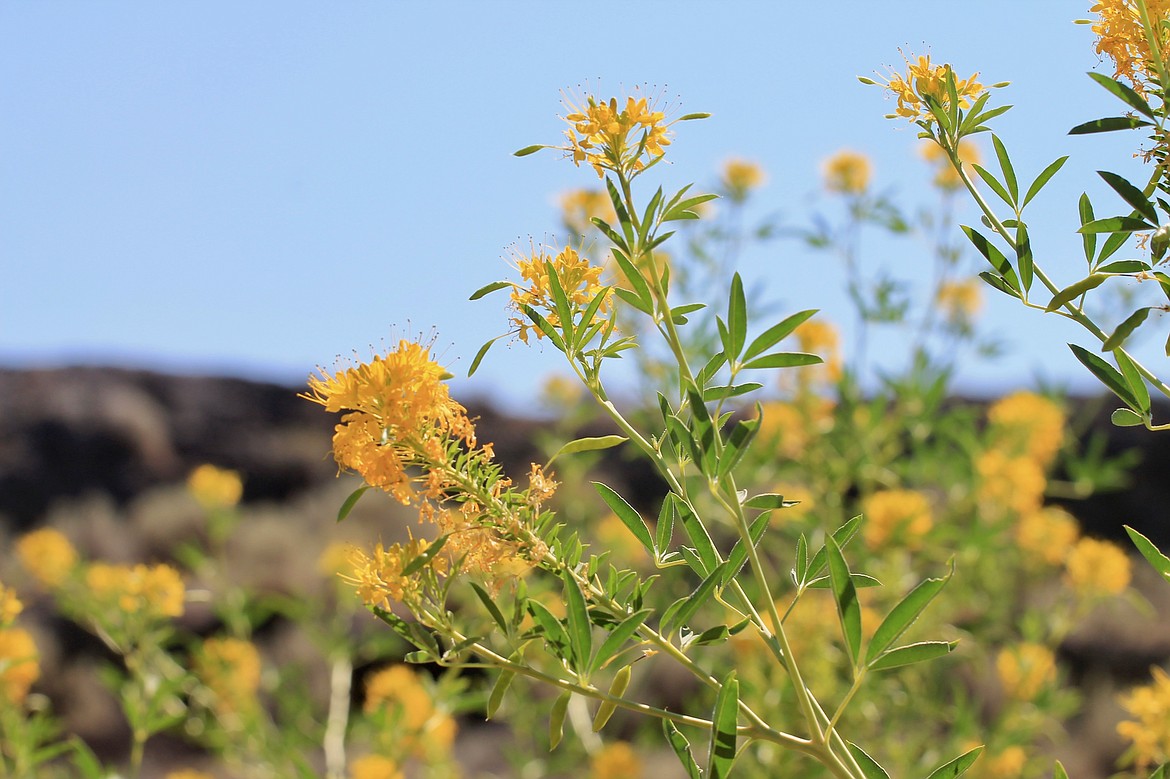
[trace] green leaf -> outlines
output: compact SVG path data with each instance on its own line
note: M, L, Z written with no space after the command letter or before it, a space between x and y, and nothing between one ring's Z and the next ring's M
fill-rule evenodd
M556 268L551 261L546 260L544 264L548 279L550 288L564 340L567 349L573 350L576 344L574 324L570 304Z
M1059 760L1055 762L1053 779L1069 779L1069 777L1061 762Z
M761 423L763 411L762 406L757 402L755 418L738 420L729 436L716 468L716 477L721 478L733 469L742 459L748 451Z
M481 298L495 291L512 286L511 282L503 281L496 281L482 287L477 290L470 296L469 300L473 301Z
M1068 159L1068 156L1062 156L1050 164L1038 175L1029 188L1026 194L1023 202L1021 208L1026 207L1030 202L1042 189L1048 182L1063 166Z
M489 340L480 347L473 360L466 375L470 378L476 371L492 345L503 336L498 336Z
M1029 292L1033 279L1033 257L1026 226L1023 222L1019 222L1016 229L1016 243L1017 265L1020 279L1025 293Z
M545 469L561 456L588 451L598 451L615 447L629 440L625 436L617 435L608 435L597 437L585 437L566 443L549 460L545 467Z
M536 622L543 633L546 644L551 648L556 656L564 660L570 660L572 651L569 638L561 621L541 602L530 598L525 604L526 609Z
M861 633L861 619L860 606L847 564L836 541L831 537L826 540L826 547L832 588L842 632L851 662L856 667L860 651Z
M498 709L502 702L505 694L515 677L515 672L508 670L502 670L497 678L490 693L486 706L486 718L490 720Z
M890 779L889 774L869 755L860 747L852 742L846 742L850 753L854 758L863 773L865 779Z
M633 289L633 292L644 306L641 310L648 313L652 310L652 293L645 279L639 270L622 251L612 251L614 258L623 274L627 279ZM618 293L629 290L617 289Z
M742 369L767 369L797 367L824 363L820 356L813 354L798 352L779 352L761 356L749 361L742 365Z
M1098 264L1103 263L1107 258L1111 256L1129 240L1129 233L1119 232L1109 236L1106 240L1097 259Z
M614 294L625 303L649 316L653 316L653 310L652 303L639 297L638 295L626 289L618 287L614 289Z
M744 508L768 510L785 508L796 504L798 501L785 501L782 494L775 493L761 493L746 500L743 504Z
M1133 129L1144 126L1150 126L1152 123L1130 116L1122 117L1108 117L1095 120L1078 125L1069 131L1068 135L1076 135L1108 132L1120 130Z
M1151 307L1143 307L1134 311L1121 323L1117 327L1102 345L1101 351L1111 351L1120 348L1137 327L1144 323L1152 309Z
M1010 263L1002 252L984 236L974 229L964 225L960 227L975 247L999 273L1010 288L1018 293L1020 286L1018 278Z
M999 276L989 271L983 271L978 274L980 278L986 282L990 286L1012 297L1020 298L1020 294Z
M644 244L655 221L654 217L663 197L663 190L660 186L648 203L642 217L638 235L639 243Z
M1081 226L1094 220L1094 214L1091 202L1086 193L1082 193L1078 202L1079 216ZM1096 234L1092 233L1084 233L1082 236L1083 246L1086 260L1092 267L1096 244Z
M842 549L852 539L860 527L863 518L862 515L856 515L832 533L832 538ZM827 551L827 546L822 546L813 557L809 564L807 571L808 575L814 577L819 575L826 565Z
M576 660L574 667L579 672L587 671L592 654L592 631L585 600L579 586L569 570L562 570L570 643Z
M958 642L924 641L891 649L883 653L868 664L869 669L874 671L885 670L935 659L952 652Z
M793 572L795 582L799 585L805 581L808 569L808 555L807 540L804 533L800 533L797 543L796 560Z
M1012 200L1010 204L1014 206L1018 201L1019 196L1017 179L1007 151L1001 140L993 132L992 137L993 146L1004 177L1004 181L1011 196Z
M721 584L726 587L731 580L737 576L747 560L747 549L744 544L744 540L741 536L733 547L728 556L727 563ZM770 513L764 511L751 524L749 528L749 537L753 547L757 547L769 524Z
M1078 281L1062 290L1055 295L1046 307L1046 311L1053 312L1089 291L1099 286L1111 277L1098 273L1094 273Z
M423 552L404 567L400 575L404 577L412 575L430 563L434 558L443 548L450 534L446 534L438 537L431 542Z
M743 354L743 359L747 361L767 350L786 337L807 320L817 313L818 309L811 309L796 313L769 328L763 333L754 339Z
M677 324L686 324L687 320L686 315L693 312L705 308L707 304L701 303L693 303L675 307L670 310L670 314L673 321Z
M1143 556L1163 578L1170 582L1170 558L1164 554L1144 535L1128 526L1124 527L1134 545Z
M985 747L979 746L950 761L937 769L930 774L926 779L953 779L965 773L980 755Z
M727 779L730 775L736 754L739 683L733 670L724 679L717 694L712 717L712 725L707 778L712 779Z
M717 198L719 195L711 194L705 194L684 200L670 207L662 218L662 222L674 221L684 219L697 219L698 215L691 210L696 206Z
M752 392L762 388L764 385L758 382L747 382L739 385L730 385L712 386L705 388L702 395L704 402L720 401L727 398L738 397Z
M702 779L702 773L691 752L689 742L673 722L668 719L663 719L663 728L666 738L672 749L682 764L689 779Z
M594 487L608 506L650 553L654 554L654 544L649 530L645 522L638 512L632 507L613 489L601 482L593 482Z
M1145 415L1150 412L1151 404L1149 393L1145 381L1136 364L1124 350L1118 349L1114 351L1114 357L1128 386L1137 402L1137 410Z
M502 613L488 593L484 590L482 586L473 581L468 582L479 599L496 623L506 635L508 632L508 625Z
M1016 205L1012 197L1002 184L994 177L994 175L978 164L971 164L976 172L988 186L998 196L1006 203L1014 209Z
M1136 187L1120 175L1106 171L1097 171L1098 175L1128 204L1137 212L1147 220L1155 224L1159 221L1156 210L1140 189Z
M513 156L521 157L530 155L544 148L553 148L540 144L536 144L525 147L513 153Z
M655 554L659 559L669 548L672 541L675 516L675 507L672 493L668 493L662 503L655 529Z
M654 612L650 608L635 612L626 618L606 636L590 663L589 673L592 673L602 668L623 649L624 645L637 631L649 616Z
M1145 425L1144 417L1128 408L1118 408L1111 413L1111 422L1114 426L1121 427L1131 427Z
M688 113L675 121L684 121L697 120L709 118L712 114L705 112Z
M1150 270L1150 265L1144 261L1136 260L1119 260L1096 268L1095 272L1101 273L1124 274L1144 272Z
M746 299L741 276L737 271L733 276L729 295L727 324L730 332L730 347L724 350L728 360L734 362L741 353L746 340L747 318Z
M616 232L609 224L599 217L592 217L590 221L613 243L615 247L619 249L624 253L628 255L631 250L628 244L623 236Z
M953 572L953 566L945 577L937 579L931 578L925 579L909 592L889 613L875 631L870 641L866 654L867 662L872 661L879 653L883 652L909 628L933 599L938 595L949 580Z
M1092 221L1083 225L1078 229L1077 233L1129 233L1156 229L1156 226L1148 223L1142 219L1125 216L1116 216Z
M853 583L854 587L858 589L872 587L881 586L881 582L874 577L866 574L854 572L850 572L850 577ZM805 585L811 589L831 589L831 578L828 576L821 576L810 581Z
M342 504L338 512L336 522L339 523L346 519L358 501L366 491L370 489L370 485L363 485L352 492L345 500Z
M550 751L554 750L559 744L563 735L563 727L572 693L566 689L554 702L550 713L549 732Z
M542 333L550 339L556 348L562 352L566 352L565 342L557 331L548 320L531 306L527 304L522 304L521 309L537 327Z
M1109 77L1099 73L1089 72L1088 76L1130 106L1148 118L1155 119L1154 114L1147 102L1131 88Z
M595 323L594 318L597 312L604 303L612 288L606 287L600 290L590 302L581 315L580 318L582 329L591 326L600 327L601 323ZM583 345L592 339L592 335L583 336L579 335L578 346Z
M1096 355L1074 344L1068 344L1076 357L1087 368L1108 388L1124 402L1132 408L1138 408L1139 404L1121 373Z
M719 587L727 562L719 564L713 568L696 589L677 609L669 621L664 620L662 627L662 632L670 632L676 627L686 626L695 614L709 599L717 586Z

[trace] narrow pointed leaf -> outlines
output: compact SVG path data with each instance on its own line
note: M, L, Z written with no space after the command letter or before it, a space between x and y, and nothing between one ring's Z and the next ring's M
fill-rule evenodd
M508 633L508 625L502 613L491 597L482 586L472 581L470 584L479 599L496 623L505 634Z
M880 655L868 664L869 669L874 671L890 669L934 659L944 656L952 651L958 642L924 641L891 649Z
M797 367L824 363L823 357L813 354L798 352L781 352L761 356L749 361L742 365L742 369L769 369Z
M1021 207L1026 207L1030 202L1042 189L1047 183L1063 166L1068 159L1068 156L1062 156L1047 166L1037 177L1028 189Z
M668 719L663 719L663 728L667 741L678 758L687 774L688 779L702 779L702 773L691 752L689 742L673 722Z
M744 501L743 506L750 509L760 509L764 510L779 509L795 505L796 501L786 501L782 495L777 493L763 493L754 496Z
M1118 216L1094 220L1083 225L1078 229L1077 233L1130 233L1156 229L1156 225L1150 224L1144 219L1126 216Z
M1007 283L1003 278L988 271L983 271L978 274L981 279L985 281L988 285L1014 298L1020 298L1020 294Z
M1033 280L1033 257L1029 238L1025 224L1021 221L1016 227L1016 242L1017 264L1019 276L1025 294L1029 291Z
M527 156L536 152L544 148L550 148L540 144L536 144L525 147L513 153L513 156L520 157Z
M481 298L495 291L512 286L511 282L503 281L497 281L486 285L478 289L470 296L469 300L473 301Z
M930 774L926 779L954 779L966 772L977 759L985 747L979 746L950 761L937 769Z
M1094 221L1094 213L1091 202L1086 193L1082 193L1078 202L1080 224L1083 225ZM1096 248L1096 233L1083 233L1082 237L1085 259L1092 266Z
M997 156L1008 192L1010 193L1012 200L1010 204L1015 205L1018 201L1019 196L1017 179L1007 151L1001 140L993 132L992 137L993 146Z
M746 562L748 554L743 538L739 538L727 557L727 565L724 571L722 586L727 586L730 581L737 576ZM754 547L758 545L769 524L770 512L763 512L752 522L749 528L749 537Z
M1089 291L1099 286L1111 277L1107 275L1095 273L1085 278L1080 280L1058 292L1051 300L1046 308L1047 312L1052 312L1069 303Z
M604 450L618 446L629 440L625 436L617 435L609 435L605 436L580 438L565 444L549 460L546 468L561 456L580 452Z
M363 485L352 492L345 500L342 504L338 512L336 522L339 523L346 519L358 501L370 487L369 485Z
M550 713L549 730L549 737L550 751L554 750L559 744L563 735L563 727L572 693L566 690L555 700Z
M440 536L433 540L421 554L415 558L402 569L401 576L406 577L420 570L426 565L428 565L443 548L450 534L446 534Z
M1060 761L1055 761L1054 774L1053 779L1069 779L1067 772Z
M632 507L613 489L601 482L593 482L594 487L605 502L640 542L649 553L654 554L654 544L649 529L640 514Z
M1164 554L1144 535L1128 526L1124 527L1134 545L1143 556L1163 578L1170 582L1170 558Z
M1018 277L1004 254L981 233L967 226L961 226L961 228L975 247L999 273L1010 288L1018 292L1020 288Z
M592 630L584 597L576 580L567 569L562 572L570 644L574 661L573 668L579 673L587 672L592 654Z
M890 779L889 774L868 754L857 745L851 742L847 742L848 750L863 772L865 779Z
M856 667L860 651L861 635L861 614L856 589L851 578L847 564L836 541L831 537L825 540L829 567L831 586L846 647L852 664Z
M500 337L496 337L491 339L482 345L476 354L468 370L467 376L470 378L475 372L491 347Z
M1132 408L1137 408L1139 405L1123 376L1113 367L1096 355L1074 344L1068 344L1076 357L1087 368L1108 388L1124 402Z
M1143 307L1134 311L1121 323L1117 327L1102 345L1101 351L1110 351L1121 347L1137 327L1144 323L1152 309L1151 307Z
M546 318L532 307L526 304L522 304L521 309L544 335L550 339L558 350L565 352L565 343L561 336Z
M720 478L724 476L734 468L742 459L749 449L761 423L763 411L762 406L757 402L755 417L738 421L729 435L724 449L720 457L716 471L716 476Z
M678 627L686 626L699 609L707 603L715 589L721 582L726 563L721 563L715 566L699 586L677 609L670 620L661 626L663 632L669 632Z
M832 538L840 548L844 548L855 535L861 524L863 517L859 515L854 517L832 533ZM825 567L827 558L827 546L822 546L814 555L808 566L808 576L817 577Z
M1148 200L1142 191L1118 174L1105 171L1097 171L1098 175L1128 204L1143 217L1150 222L1156 224L1158 220L1156 209Z
M525 605L527 610L543 631L545 641L557 657L566 660L570 660L572 650L569 637L561 621L541 602L530 598Z
M1150 413L1151 403L1149 392L1144 379L1135 363L1123 349L1116 349L1114 353L1114 357L1128 386L1137 402L1137 410L1143 414Z
M623 649L625 644L637 631L649 616L654 612L649 609L644 609L629 616L610 632L599 647L591 661L589 671L591 673L605 667L608 662Z
M1078 125L1070 130L1067 134L1072 135L1088 134L1134 129L1144 126L1150 126L1151 123L1131 116L1123 117L1108 117L1095 120Z
M1102 86L1143 115L1151 119L1155 118L1152 110L1147 102L1131 88L1109 77L1099 73L1089 72L1088 76Z
M818 312L818 308L797 312L769 328L763 333L754 339L743 354L744 361L749 361L754 357L766 351L793 332L798 327L811 317Z
M980 177L996 195L1008 205L1014 208L1015 203L1011 196L1002 183L997 180L993 174L978 164L972 164L972 166Z
M908 593L889 613L875 631L869 643L866 654L866 660L870 661L880 653L884 651L910 627L928 605L939 593L949 580L953 572L953 567L946 577L937 579L931 578L925 579Z
M739 684L733 669L722 682L716 700L713 713L707 777L711 779L727 779L730 775L736 755Z
M502 703L505 694L515 677L516 673L508 669L500 672L491 690L486 706L486 718L490 720L499 708Z
M747 320L746 299L741 276L737 271L733 276L729 296L727 325L730 332L730 347L724 350L730 362L734 362L741 353L746 340Z

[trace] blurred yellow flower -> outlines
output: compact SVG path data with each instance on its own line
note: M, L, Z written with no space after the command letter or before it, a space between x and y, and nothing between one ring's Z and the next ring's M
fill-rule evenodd
M596 216L611 225L615 225L617 216L610 197L604 189L592 189L580 188L568 191L560 195L559 202L562 212L562 221L569 230L578 235L583 235L595 227L590 220Z
M617 515L611 512L597 523L594 530L598 547L597 552L612 551L614 555L615 563L620 566L631 565L638 565L648 561L649 556L646 550L642 545L633 535Z
M1079 526L1075 517L1059 507L1044 507L1021 515L1016 530L1016 540L1019 547L1031 560L1038 560L1050 566L1062 566L1080 535Z
M23 610L23 604L18 598L16 593L13 589L0 584L0 629L9 626Z
M1012 699L1022 701L1032 701L1047 687L1056 680L1056 670L1055 657L1052 651L1043 645L1025 642L1000 650L996 657L996 668L998 677L1005 693Z
M1156 666L1151 669L1153 678L1150 684L1133 688L1130 692L1119 697L1122 706L1133 719L1120 722L1117 726L1117 733L1132 743L1134 761L1143 774L1155 765L1170 761L1170 677L1164 669Z
M935 165L936 169L934 184L944 190L953 190L962 186L962 180L942 148L934 140L925 140L919 148L922 157L929 163ZM972 173L970 166L979 164L983 161L978 146L968 139L964 139L959 142L958 149L958 156L967 172Z
M761 444L786 459L797 459L804 453L814 438L827 432L833 425L834 403L826 399L813 398L799 403L772 401L763 403L763 416L757 436Z
M555 373L547 376L542 384L540 395L542 403L551 408L561 410L571 408L579 404L584 396L585 387L574 377L568 376L562 373Z
M1156 83L1158 78L1154 55L1144 31L1136 0L1100 0L1089 9L1099 17L1091 29L1098 37L1095 47L1097 54L1108 56L1115 64L1114 79L1126 79L1139 94L1145 95L1148 88ZM1164 59L1170 51L1170 38L1163 24L1170 19L1170 4L1164 0L1145 0L1154 33L1158 37L1159 57Z
M945 111L951 107L946 84L947 74L954 74L950 64L932 65L929 55L922 55L914 63L904 57L907 67L905 75L893 72L887 77L885 87L897 100L898 104L894 114L887 115L887 119L902 117L914 121L931 114L924 98L935 100ZM986 91L985 87L977 81L978 72L966 79L960 79L954 75L959 107L965 109L970 106L971 100Z
M196 653L194 661L194 671L196 676L213 695L213 708L220 715L238 715L250 710L256 705L262 667L261 657L255 645L246 640L228 637L213 637L205 640Z
M40 677L39 654L34 641L28 632L19 628L0 629L0 690L9 704L18 705L23 703L32 685Z
M63 533L51 528L43 528L24 535L16 542L17 554L22 564L42 585L51 589L60 586L74 569L78 561L78 554L73 546Z
M397 763L389 758L376 754L370 754L353 760L349 765L350 779L403 779L403 774L399 769Z
M122 612L128 614L144 614L155 617L177 617L183 615L186 592L181 576L178 571L167 565L150 566L139 564L133 566L113 565L103 562L94 562L86 568L85 579L89 594L99 602L113 605Z
M1011 457L998 449L992 448L980 453L975 460L976 471L979 477L978 498L999 510L1008 510L1020 514L1033 513L1040 508L1047 483L1043 469L1035 460L1027 456Z
M642 761L629 743L621 741L607 743L591 757L590 779L641 779L643 768Z
M959 281L949 281L941 283L936 294L935 304L948 322L953 325L968 323L977 315L982 306L981 281L976 278L972 278Z
M602 267L591 265L588 259L569 246L554 254L534 247L530 255L517 257L517 265L525 284L512 284L511 305L514 311L510 321L521 341L527 344L529 331L535 332L538 340L544 337L544 332L534 325L524 312L523 307L528 306L540 312L553 327L560 327L561 323L553 295L549 271L549 264L572 308L578 310L587 306L602 289L600 281ZM603 303L598 315L607 310L608 303Z
M734 158L728 160L724 163L722 175L723 185L733 201L741 201L746 198L750 191L764 185L767 176L761 166L752 161Z
M237 471L222 469L210 464L202 464L192 471L187 480L187 490L204 509L208 510L230 508L238 504L242 496L243 484L240 475Z
M868 156L848 149L836 152L822 163L822 173L826 189L833 192L849 195L859 195L867 190L872 172L872 166Z
M992 754L985 754L973 767L972 774L979 779L1022 779L1027 761L1027 753L1023 748L1017 745L1013 745Z
M662 250L655 250L648 255L644 254L634 259L634 267L638 270L649 285L653 286L653 279L656 275L660 280L672 267L672 257L670 253ZM633 285L612 255L608 255L606 266L607 276L612 278L612 284L620 288L633 291Z
M1091 538L1081 538L1067 556L1065 567L1066 582L1079 593L1086 596L1107 595L1117 595L1126 590L1131 580L1131 561L1125 551L1116 544Z
M988 420L991 428L990 432L995 446L1017 454L1026 454L1043 467L1050 466L1063 443L1066 418L1063 409L1050 399L1032 392L1020 391L1007 396L994 403L988 411Z
M842 364L839 332L832 323L821 319L812 319L804 322L794 330L801 351L818 355L824 360L822 370L827 373L829 380L835 380L840 377ZM800 376L807 376L807 371L816 369L817 365L803 370Z
M664 123L665 115L646 97L635 91L635 95L627 97L623 107L616 97L606 101L598 101L596 97L588 94L581 98L564 95L562 102L568 112L563 119L570 127L564 131L569 145L562 148L577 166L583 161L593 166L600 179L609 170L631 179L650 164L663 156L665 149L671 142L669 129L670 123Z
M356 547L350 542L335 541L330 543L322 550L317 562L317 571L324 576L331 578L351 572L352 568L351 560Z
M420 681L416 672L404 665L392 665L376 672L367 678L365 687L366 695L362 709L368 714L385 712L404 748L415 753L440 754L446 752L454 741L457 729L454 719L444 712L437 711L430 693Z
M216 779L213 775L205 772L189 769L173 771L166 773L165 779Z
M420 584L417 576L403 576L402 571L428 548L429 542L423 539L413 539L404 546L396 543L387 548L380 543L376 544L372 556L355 547L350 554L352 574L342 576L345 581L354 586L360 599L367 605L390 610L392 602L405 603L418 591ZM430 562L432 566L441 566L445 560L437 557Z
M896 489L876 492L864 500L862 507L864 515L862 530L864 540L871 549L879 548L890 542L900 542L911 548L917 548L922 538L933 527L933 517L929 501L923 493L912 490Z
M802 522L807 519L814 506L813 493L806 487L802 485L784 482L775 486L774 491L783 496L786 501L797 501L796 505L773 511L769 522L775 527L783 525Z

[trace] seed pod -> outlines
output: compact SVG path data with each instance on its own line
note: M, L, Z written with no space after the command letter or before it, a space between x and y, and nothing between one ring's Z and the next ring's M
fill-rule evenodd
M552 707L550 715L549 733L550 751L554 750L557 746L562 738L564 721L566 717L568 704L571 697L571 691L565 691L557 698Z
M631 678L632 668L629 664L619 669L612 682L608 694L613 697L621 697L627 689ZM606 724L616 709L616 703L610 700L602 700L594 718L592 728L594 732L600 732Z

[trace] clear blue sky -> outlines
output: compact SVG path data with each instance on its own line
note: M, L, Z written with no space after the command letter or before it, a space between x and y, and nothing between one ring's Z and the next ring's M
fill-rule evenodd
M1068 127L1116 111L1110 98L1083 75L1099 65L1088 28L1071 24L1090 5L1049 1L777 3L484 2L10 3L0 4L0 365L112 363L188 372L217 372L297 383L316 365L435 326L440 354L461 374L483 340L507 328L502 297L470 304L472 290L509 273L503 258L510 243L557 231L556 192L597 181L551 153L516 160L510 152L531 143L559 142L559 91L588 79L611 91L642 82L666 86L687 111L710 111L711 120L681 125L662 177L668 186L711 179L729 155L758 160L771 175L759 206L798 221L817 197L820 160L844 146L873 157L877 185L912 203L930 174L917 159L913 129L881 118L892 106L855 77L900 62L898 46L953 63L962 76L979 69L985 82L1012 80L995 98L1018 106L996 125L1028 176L1062 153L1074 157L1032 213L1033 239L1059 278L1069 283L1083 267L1074 236L1076 195L1087 187L1105 212L1114 204L1092 170L1133 171L1130 155L1139 138L1069 138ZM987 289L985 319L1011 350L1008 358L972 366L960 375L967 387L1001 388L1029 384L1034 374L1093 387L1062 343L1088 340L1074 326L1027 311ZM828 257L803 255L795 244L774 244L743 261L744 278L777 291L787 309L818 307L840 322L847 318L837 267ZM497 347L464 393L494 396L516 406L532 398L536 381L559 365L551 350ZM1161 352L1157 336L1142 355Z

